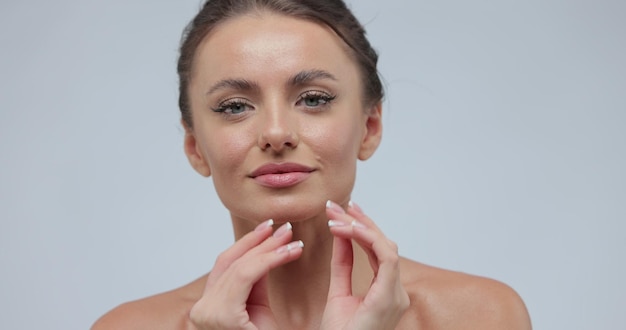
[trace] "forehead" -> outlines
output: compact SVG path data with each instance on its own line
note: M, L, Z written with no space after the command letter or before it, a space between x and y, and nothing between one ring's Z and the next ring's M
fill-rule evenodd
M198 47L194 62L193 79L202 82L214 81L228 77L245 77L270 82L274 78L280 78L283 74L290 77L295 72L314 69L328 71L347 81L356 79L358 84L358 70L354 59L348 46L327 26L310 21L271 13L256 13L232 18L219 24L209 33Z

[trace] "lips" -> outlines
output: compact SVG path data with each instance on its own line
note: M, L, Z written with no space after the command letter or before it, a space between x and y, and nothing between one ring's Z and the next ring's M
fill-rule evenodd
M262 166L253 171L249 176L253 178L264 175L271 174L282 174L295 172L310 173L315 169L300 164L294 163L270 163Z
M255 181L264 186L274 188L286 188L297 184L307 179L308 177L315 169L307 166L295 163L270 163L262 166L253 171L249 176L249 177L254 179Z

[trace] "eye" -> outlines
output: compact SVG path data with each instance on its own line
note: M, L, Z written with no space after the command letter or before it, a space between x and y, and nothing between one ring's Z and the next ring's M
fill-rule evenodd
M319 91L308 91L302 94L301 94L296 104L297 105L302 105L308 108L317 108L327 106L331 101L335 99L335 96L332 95L325 92Z
M247 111L254 109L245 99L241 99L237 98L238 99L232 99L224 101L219 104L217 108L211 109L215 112L223 114L225 116L233 116L240 115Z

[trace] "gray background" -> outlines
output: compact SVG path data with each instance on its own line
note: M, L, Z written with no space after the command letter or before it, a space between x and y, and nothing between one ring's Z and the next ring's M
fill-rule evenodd
M425 263L499 279L516 288L528 306L536 329L624 329L625 317L626 239L626 151L626 2L617 0L443 1L351 1L355 13L366 24L372 42L381 53L380 69L388 85L384 141L374 158L362 164L354 197L399 246L402 254ZM177 287L209 271L216 255L233 242L228 216L215 195L210 180L201 178L189 167L181 149L182 135L178 122L175 64L180 31L199 7L199 1L2 1L0 8L0 329L85 329L102 314L119 303Z

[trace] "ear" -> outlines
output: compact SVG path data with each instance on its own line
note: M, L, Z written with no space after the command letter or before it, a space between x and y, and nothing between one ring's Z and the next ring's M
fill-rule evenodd
M366 113L365 130L364 134L358 154L358 160L367 160L372 156L381 142L382 134L382 102L378 102Z
M194 169L201 175L205 177L209 177L211 175L211 171L209 166L200 150L200 147L196 139L193 129L189 127L182 119L181 123L185 130L184 145L184 151L187 157L189 162Z

